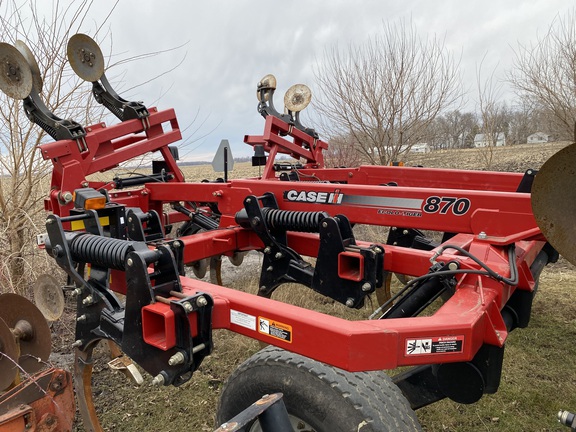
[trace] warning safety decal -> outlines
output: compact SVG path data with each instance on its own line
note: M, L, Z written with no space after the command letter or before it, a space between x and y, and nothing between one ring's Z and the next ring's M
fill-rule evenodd
M438 354L442 354L459 353L463 351L464 335L459 335L457 336L450 336L434 337L423 339L406 339L406 355Z
M258 332L284 341L292 344L292 326L267 318L263 317L258 317Z

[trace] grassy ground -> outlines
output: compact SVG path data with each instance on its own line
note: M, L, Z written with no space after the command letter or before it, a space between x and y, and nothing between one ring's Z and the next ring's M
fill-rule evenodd
M500 388L496 394L484 396L477 404L463 405L445 400L416 412L425 431L565 431L555 419L558 409L576 410L576 306L573 292L576 281L576 268L563 261L547 268L542 275L539 292L535 301L532 320L528 328L514 331L508 339ZM202 365L190 382L178 388L157 388L150 385L151 377L145 376L145 384L138 388L128 382L123 375L110 371L102 360L96 364L94 377L95 399L105 429L111 431L181 431L213 431L215 410L220 390L227 377L241 362L259 349L258 343L246 338L223 331L217 331L215 337L215 352ZM528 168L538 168L549 156L563 147L565 143L538 146L518 146L495 149L491 169L521 172ZM412 155L406 164L434 167L485 169L485 159L479 150L434 152L429 155ZM351 312L300 287L283 288L286 300L327 313L348 316ZM257 283L258 271L251 266L236 268L228 268L223 272L224 284L253 292ZM73 326L68 320L54 324L56 351L65 355L73 338ZM185 167L185 173L188 180L217 177L209 167ZM229 177L236 178L258 175L258 169L238 163ZM358 320L372 312L368 309L359 312Z

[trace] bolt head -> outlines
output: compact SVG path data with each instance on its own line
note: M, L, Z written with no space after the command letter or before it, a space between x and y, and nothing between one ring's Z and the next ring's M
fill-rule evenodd
M159 386L164 385L165 381L164 375L160 374L159 374L155 376L152 381L152 385L157 386Z
M183 364L185 360L184 354L182 352L178 352L169 358L168 364L171 366L180 365L178 364Z
M127 260L127 264L128 266L132 266L133 264L133 260L132 258L128 258Z
M203 296L199 296L196 300L196 303L198 307L203 307L207 305L208 303L207 299Z
M371 290L372 287L370 283L368 282L367 282L362 285L362 290L363 292L367 292Z
M355 303L353 298L348 298L346 301L346 306L350 308L354 306Z

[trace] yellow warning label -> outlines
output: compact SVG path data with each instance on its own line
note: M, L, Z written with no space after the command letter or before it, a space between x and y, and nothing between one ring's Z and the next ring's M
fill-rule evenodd
M72 221L71 223L71 227L72 231L77 231L86 229L85 228L84 222L83 220L80 220L76 221ZM110 223L109 218L108 216L104 216L99 218L101 226L108 226Z
M269 336L278 339L282 340L289 343L292 343L292 326L267 318L263 317L258 317L258 332Z

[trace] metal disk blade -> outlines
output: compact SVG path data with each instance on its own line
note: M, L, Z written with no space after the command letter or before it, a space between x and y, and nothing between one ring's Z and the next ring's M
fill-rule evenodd
M24 99L30 95L33 84L32 73L29 65L24 56L14 47L6 43L0 43L0 89L9 96L15 99Z
M535 177L531 193L532 208L537 224L544 235L554 248L570 262L576 265L576 198L574 194L576 190L576 144L572 144L556 153L546 161Z
M20 40L16 40L15 45L16 49L23 55L30 67L32 75L33 86L39 94L43 87L43 82L40 70L37 62L32 52L26 44Z
M295 84L289 88L285 95L284 100L285 107L289 110L293 112L299 112L307 107L311 100L312 94L310 90L307 85L301 84Z
M52 321L58 320L63 315L65 304L64 295L60 284L56 278L48 274L42 274L37 279L33 288L34 296L34 300L37 306L47 320Z
M17 363L28 373L32 373L42 368L42 363L48 359L51 349L51 336L50 329L46 320L38 308L31 302L25 298L16 294L10 293L0 295L0 317L12 330L25 324L31 331L19 339L20 351L20 357Z
M13 383L17 374L17 360L18 352L16 343L13 335L8 325L0 318L0 392L4 390Z
M233 255L228 257L230 262L235 266L240 266L243 262L245 255L246 257L247 252L234 252L234 254Z
M76 34L70 38L67 47L67 56L71 66L74 71L78 76L86 81L93 82L98 81L104 73L105 66L104 62L104 58L99 46L93 39L86 35L82 34Z
M270 94L270 90L276 90L277 82L275 76L270 73L262 78L259 82L257 86L257 98L259 102L263 102L261 99L261 90L268 90L264 92L264 101L268 101Z
M195 275L198 279L202 279L206 275L208 264L208 259L203 259L192 263L192 269Z

